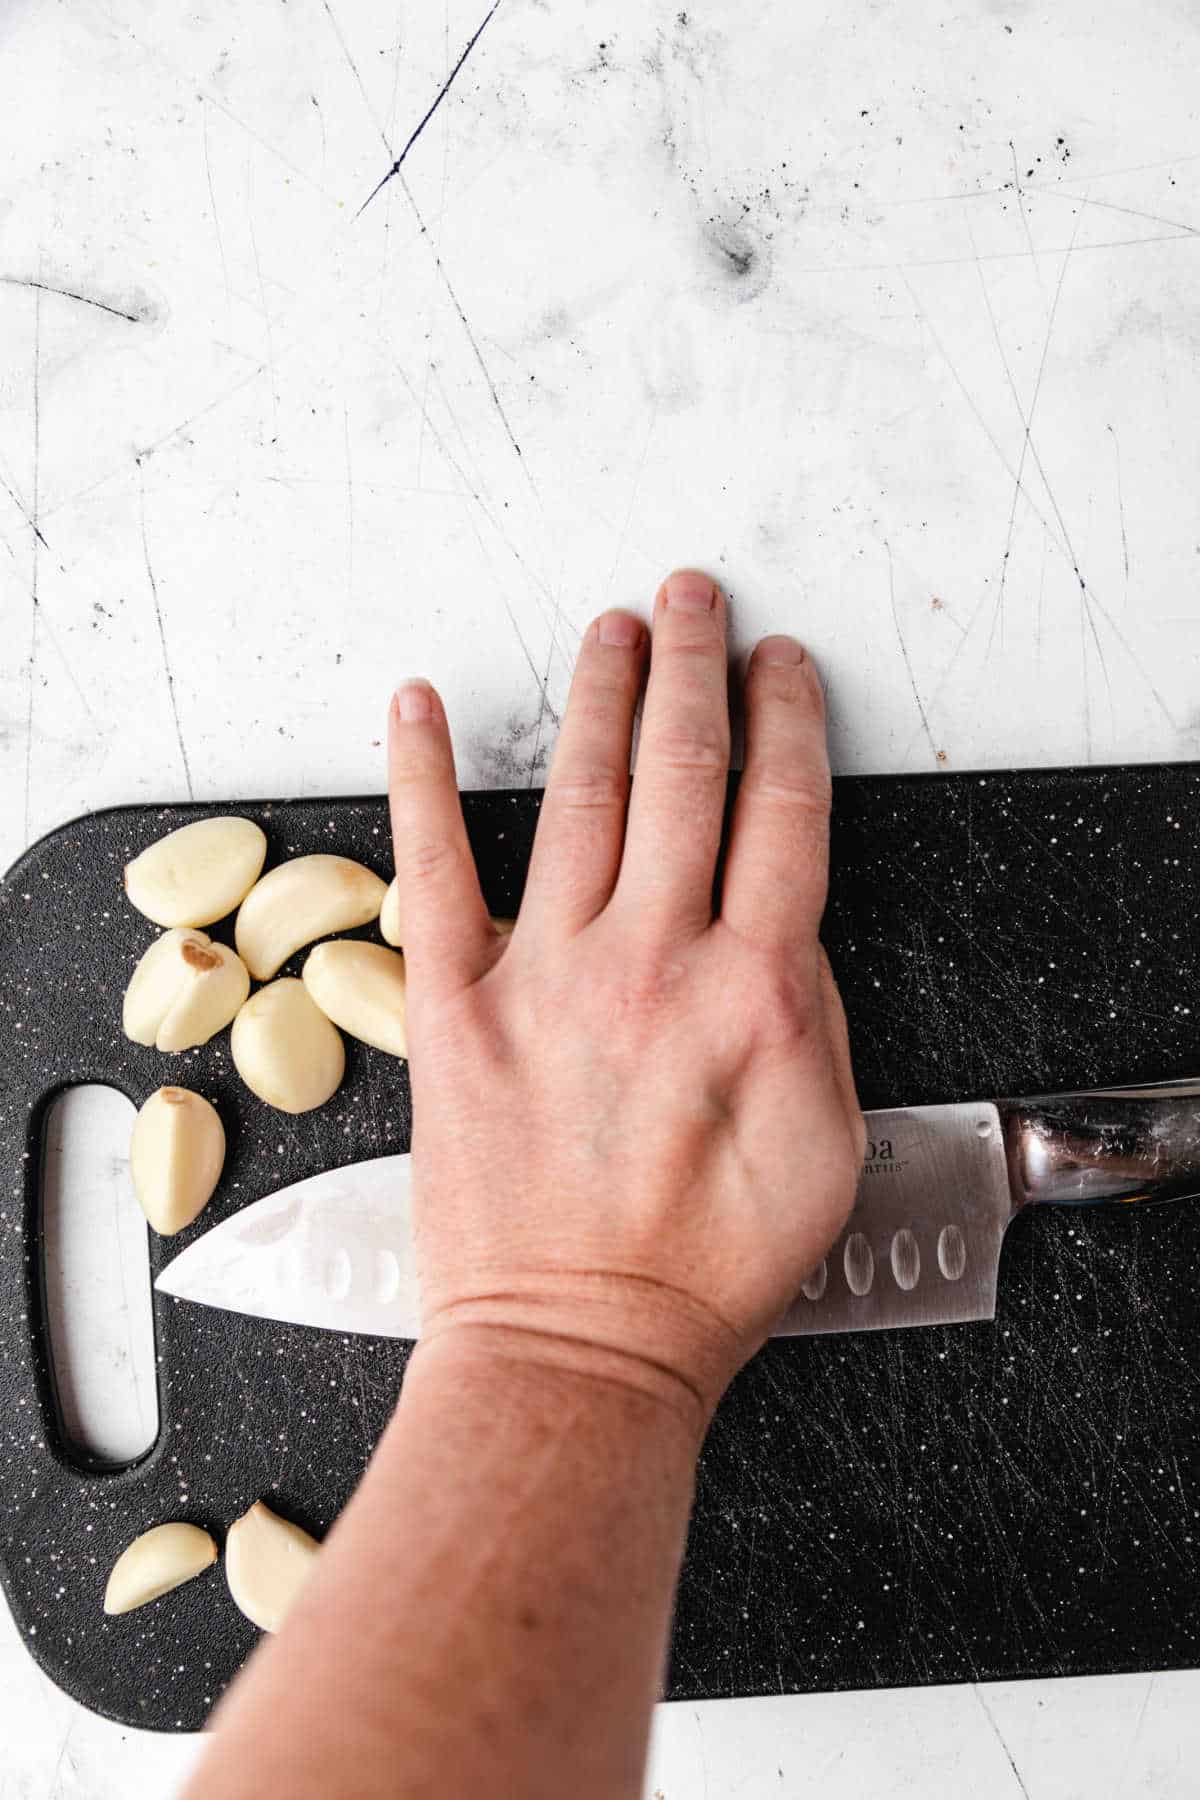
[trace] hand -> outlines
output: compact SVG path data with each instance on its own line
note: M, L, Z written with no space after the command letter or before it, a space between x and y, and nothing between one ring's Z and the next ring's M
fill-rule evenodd
M408 972L408 1024L414 1104L415 1221L426 1343L456 1333L487 1337L502 1354L579 1368L657 1394L706 1420L732 1374L754 1353L838 1232L852 1204L864 1142L841 1003L817 934L826 896L830 788L821 687L810 660L791 638L766 638L752 656L746 682L746 756L716 917L712 897L730 757L724 597L704 575L679 572L658 593L636 777L628 777L634 714L651 646L644 626L626 613L608 612L586 631L548 784L520 917L512 938L498 939L488 918L464 829L445 714L432 688L413 682L398 691L390 717L390 800Z

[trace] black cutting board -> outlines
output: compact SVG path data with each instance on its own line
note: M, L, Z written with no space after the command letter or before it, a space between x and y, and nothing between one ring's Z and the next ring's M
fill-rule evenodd
M686 1698L1188 1666L1200 1664L1200 1203L1159 1208L1031 1212L1008 1233L996 1323L774 1343L737 1380L705 1447L675 1630L669 1693ZM152 1268L240 1205L324 1168L407 1147L411 1112L406 1072L389 1058L349 1043L345 1086L325 1109L292 1121L263 1108L233 1076L227 1037L176 1060L125 1042L119 1024L122 987L155 930L123 901L124 862L163 832L226 807L135 807L94 814L55 831L22 857L0 888L0 1571L21 1634L52 1679L90 1707L133 1726L198 1728L257 1635L229 1601L219 1567L149 1607L111 1621L100 1610L108 1568L129 1539L156 1522L186 1516L217 1533L260 1496L320 1535L345 1503L395 1402L406 1347L252 1320L155 1298L162 1429L150 1455L126 1470L85 1469L62 1440L43 1340L38 1192L45 1113L64 1083L108 1081L139 1104L166 1078L215 1096L230 1140L224 1182L201 1221L168 1246L151 1239ZM1200 768L1191 766L841 781L837 784L833 892L825 934L846 1002L863 1105L923 1103L1199 1075ZM387 875L391 859L382 800L234 804L267 830L271 862L316 849L351 854ZM517 910L537 815L536 792L467 795L467 818L492 910Z

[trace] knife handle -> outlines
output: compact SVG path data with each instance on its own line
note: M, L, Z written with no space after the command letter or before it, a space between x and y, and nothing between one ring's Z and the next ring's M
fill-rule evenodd
M1086 1092L1038 1099L999 1102L1014 1207L1030 1204L1087 1205L1109 1202L1155 1202L1200 1196L1200 1083L1188 1082L1153 1088Z

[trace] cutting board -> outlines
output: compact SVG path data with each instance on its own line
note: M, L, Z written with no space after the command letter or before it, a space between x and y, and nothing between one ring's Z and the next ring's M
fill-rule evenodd
M674 1634L669 1695L690 1698L1188 1666L1200 1663L1200 1202L1158 1208L1030 1212L1008 1233L996 1323L770 1344L729 1391L704 1452ZM233 809L263 824L273 861L316 850L351 854L388 875L391 853L381 799L117 809L74 821L32 847L0 886L0 1572L20 1632L49 1676L85 1704L128 1725L196 1729L256 1640L227 1595L220 1567L140 1612L107 1620L101 1594L116 1554L152 1523L185 1516L217 1534L258 1497L321 1535L348 1499L394 1404L407 1348L154 1300L162 1430L150 1454L126 1469L85 1467L60 1432L44 1333L39 1234L40 1151L48 1106L65 1083L110 1082L139 1104L167 1078L216 1097L230 1144L224 1182L201 1220L170 1245L150 1239L154 1272L197 1233L265 1193L325 1168L406 1148L411 1121L406 1069L350 1042L345 1086L327 1108L294 1120L265 1109L239 1084L227 1037L174 1060L123 1040L120 993L154 929L123 901L121 866L150 841L191 818ZM1175 767L838 781L827 944L845 996L863 1105L914 1104L1200 1075L1200 768ZM492 910L517 910L539 803L536 792L467 795L467 821Z

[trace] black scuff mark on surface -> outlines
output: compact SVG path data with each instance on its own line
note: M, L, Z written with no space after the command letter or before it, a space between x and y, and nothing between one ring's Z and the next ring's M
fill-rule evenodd
M136 459L139 487L139 514L142 546L146 570L151 592L161 650L164 672L179 751L183 768L188 799L193 801L195 796L187 751L182 728L160 601L149 548L145 509L145 490L142 457Z
M471 752L476 765L486 770L490 785L501 787L532 785L532 774L545 772L549 759L549 745L536 745L541 723L540 714L526 715L513 711L508 714L498 731L476 733L471 740Z
M468 41L442 87L394 160L390 168L367 197L354 216L359 218L382 189L400 172L406 159L449 92L482 34L503 1L495 0Z
M743 205L740 216L719 215L709 220L703 228L703 242L709 258L724 279L724 291L740 304L756 299L765 289L770 279L772 258L769 240L750 220L747 207Z
M140 324L153 322L156 316L154 306L147 300L134 300L135 311L115 304L95 296L33 278L10 275L0 275L0 285L23 288L65 299L90 307L130 323Z

